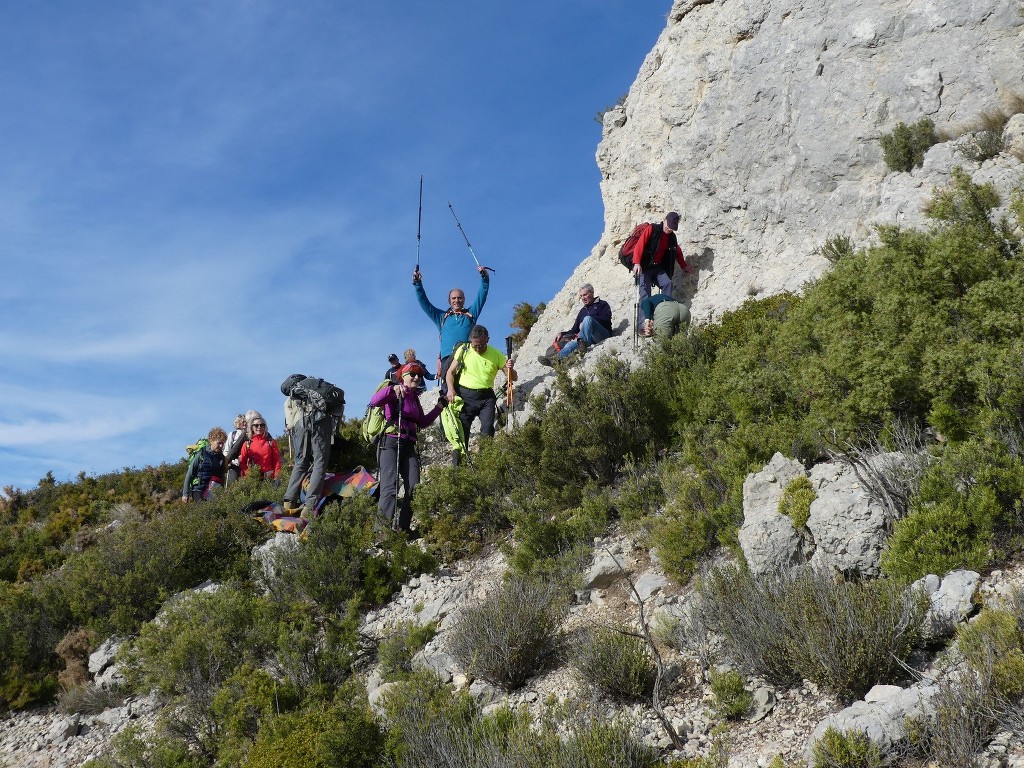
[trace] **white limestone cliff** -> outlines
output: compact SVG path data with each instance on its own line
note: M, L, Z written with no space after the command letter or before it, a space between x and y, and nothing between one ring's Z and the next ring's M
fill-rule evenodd
M830 235L847 234L860 246L870 241L875 222L926 227L920 206L959 164L979 181L994 181L1004 194L1023 177L1024 164L1008 152L978 166L956 151L965 139L943 142L929 151L923 168L893 174L884 164L878 138L902 122L910 124L926 117L954 135L969 128L983 112L998 109L1024 93L1024 4L1015 0L675 0L663 33L643 64L624 104L605 114L602 140L597 151L605 210L605 233L552 301L519 355L526 390L543 380L546 371L535 362L557 331L570 326L578 307L576 288L587 281L611 304L617 326L632 315L636 287L617 259L617 248L638 221L661 219L668 210L678 210L683 217L678 240L696 268L691 276L677 274L674 293L689 303L696 322L713 319L752 296L799 289L829 266L815 251ZM632 325L605 346L627 356L632 355Z

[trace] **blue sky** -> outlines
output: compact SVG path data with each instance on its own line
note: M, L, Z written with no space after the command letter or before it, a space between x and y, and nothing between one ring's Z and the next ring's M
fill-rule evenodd
M626 92L664 25L671 0L526 0L513 4L452 0L434 3L201 0L105 3L9 3L0 12L0 253L4 269L0 287L0 486L33 487L48 470L59 480L179 459L186 444L250 407L264 412L275 435L284 430L280 381L296 371L326 378L346 389L349 416L359 416L387 364L387 354L411 346L429 363L437 356L437 335L416 303L409 277L415 265L418 184L425 177L420 263L428 296L440 306L456 284L473 296L479 282L473 261L446 205L451 201L481 262L497 269L482 320L500 346L515 302L545 302L557 291L602 234L603 214L594 155L601 131L592 116Z

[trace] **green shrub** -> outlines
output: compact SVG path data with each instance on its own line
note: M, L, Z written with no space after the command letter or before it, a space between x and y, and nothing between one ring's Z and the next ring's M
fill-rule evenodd
M380 642L377 651L380 672L384 680L391 681L408 676L412 671L412 659L436 634L436 622L431 622L426 625L420 625L413 622L403 622L394 628L389 635Z
M653 658L645 640L633 631L624 627L612 628L601 627L584 631L575 641L572 657L572 665L579 680L601 695L618 701L634 701L644 698L652 690L656 671Z
M97 715L107 709L121 705L125 698L123 694L91 684L84 684L79 686L62 690L58 698L58 710L65 714Z
M605 494L591 482L585 490L581 504L577 507L552 512L537 500L523 499L520 506L509 516L514 525L512 541L504 547L511 570L523 576L546 576L562 579L578 578L578 574L591 555L593 539L607 529L611 514L611 506Z
M467 607L452 631L449 643L451 653L469 673L508 690L517 689L532 675L541 669L561 641L559 628L567 608L567 601L562 587L556 583L527 580L513 575L478 603Z
M315 604L324 615L345 616L351 601L362 607L377 606L389 599L406 578L436 568L436 561L417 547L408 544L403 534L388 532L379 535L375 529L376 502L366 495L346 500L328 503L306 537L297 546L276 548L270 574L261 576L261 586L268 590L279 604L286 606L301 598ZM382 539L380 549L373 548L374 539Z
M969 160L980 163L996 156L1005 149L1004 130L1010 116L1001 110L990 110L982 113L968 131L972 134L969 140L958 148L960 153Z
M453 691L430 674L416 673L387 692L384 699L389 735L389 755L395 768L435 768L442 765L455 765L467 768L489 768L500 764L521 768L654 768L658 763L658 750L644 745L634 734L628 722L597 717L587 706L576 702L545 711L538 722L532 722L526 710L499 709L484 717L467 693Z
M712 669L710 676L711 689L714 696L714 710L717 716L727 719L736 720L742 718L750 709L753 704L753 694L744 687L744 678L734 670L727 670L720 672Z
M220 727L211 709L211 703L220 687L244 664L258 666L270 650L273 627L267 620L268 608L266 603L239 590L224 588L211 593L194 593L180 597L163 611L160 621L147 623L132 646L123 652L127 675L132 686L144 690L155 689L174 706L165 710L175 733L206 754L216 754Z
M614 505L620 520L628 527L640 525L646 522L665 502L665 493L657 471L657 465L652 461L642 463L635 460L630 460L625 463L614 501Z
M77 624L94 629L101 638L113 633L133 634L142 622L150 619L167 596L196 586L206 581L248 575L248 552L265 534L259 525L237 510L238 497L226 495L208 503L180 505L159 513L148 519L132 515L119 527L99 535L96 544L68 561L60 576L60 588Z
M994 694L1007 699L1015 699L1024 695L1024 633L1021 626L1022 617L1005 610L986 609L972 622L958 627L956 635L956 646L970 667L977 673L983 674L991 681L990 685Z
M816 250L817 253L825 258L830 262L834 264L846 257L853 255L854 251L853 240L847 235L834 235L826 239L825 243Z
M877 683L900 679L905 661L916 642L928 599L889 581L847 582L808 568L757 578L736 568L713 568L699 588L707 622L721 637L726 653L744 668L785 686L806 677L844 700L855 700Z
M300 693L286 681L275 680L266 670L255 668L246 662L235 669L219 687L211 699L209 707L210 719L217 724L218 734L216 747L217 765L240 765L248 753L262 724L268 721L276 714L295 710L300 704Z
M886 762L879 747L865 733L854 731L840 732L830 727L812 747L813 756L811 763L814 768L881 768Z
M192 753L186 744L176 737L144 735L140 726L130 725L112 739L107 754L100 758L86 762L84 768L206 768L210 763L199 755Z
M272 718L260 729L258 737L243 765L247 768L372 768L381 764L385 741L383 733L366 705L348 703L317 710L291 713Z
M909 126L900 121L890 134L883 134L879 139L883 152L883 158L890 171L907 172L922 165L924 155L929 148L938 142L933 122L926 117Z
M1020 529L1017 516L1024 490L1024 462L1009 453L1005 444L994 440L971 440L947 449L925 474L907 517L897 522L882 556L881 565L885 573L908 582L930 573L941 575L958 568L981 570L1002 558L1001 543Z
M816 493L809 479L805 476L799 476L787 484L779 501L778 512L790 518L794 527L799 530L805 527L809 518L811 505L817 497Z

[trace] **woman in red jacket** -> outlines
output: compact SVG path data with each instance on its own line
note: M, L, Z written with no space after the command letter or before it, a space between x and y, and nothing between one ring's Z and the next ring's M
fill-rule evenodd
M254 412L248 423L249 436L242 448L239 458L241 476L246 476L249 466L256 466L265 478L277 479L281 468L281 459L279 449L275 440L269 435L265 420L258 412Z

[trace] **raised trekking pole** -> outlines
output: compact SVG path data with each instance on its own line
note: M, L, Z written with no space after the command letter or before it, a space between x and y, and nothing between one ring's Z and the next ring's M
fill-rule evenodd
M450 201L449 201L448 205L452 213L458 228L462 235L469 249L478 268L478 270L482 266L479 261L467 236L458 218ZM490 267L483 267L483 268L492 272L497 271Z
M418 228L417 229L417 247L416 270L419 273L420 257L421 227L422 219L423 177L421 173L419 188Z

